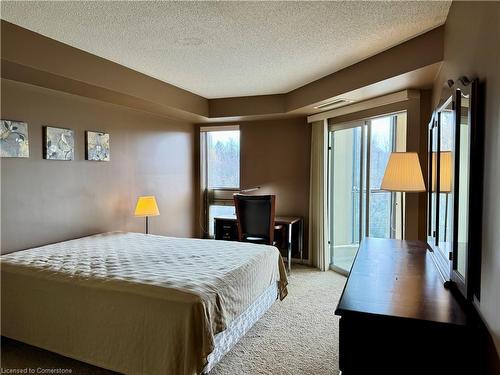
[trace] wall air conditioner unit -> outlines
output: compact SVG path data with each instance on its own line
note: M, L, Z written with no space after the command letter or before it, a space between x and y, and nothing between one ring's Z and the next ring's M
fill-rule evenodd
M342 98L338 98L331 101L314 107L314 109L326 110L340 107L354 102L354 100Z

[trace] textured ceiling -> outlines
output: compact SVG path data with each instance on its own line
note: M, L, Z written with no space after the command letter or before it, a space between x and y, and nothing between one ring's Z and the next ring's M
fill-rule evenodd
M1 18L41 34L102 57L208 98L284 93L371 56L444 23L451 2L432 1L336 2L132 2L86 1L62 2L43 1L35 2L9 2L1 1Z

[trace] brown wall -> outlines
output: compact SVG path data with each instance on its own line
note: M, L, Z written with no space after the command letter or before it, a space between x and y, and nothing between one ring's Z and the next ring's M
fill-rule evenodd
M308 239L309 188L310 182L310 137L311 129L305 118L244 122L240 124L241 136L241 188L260 186L259 194L276 194L276 215L281 216L290 216L295 215L304 217L305 248L307 248ZM307 249L306 249L303 257L307 257Z
M143 231L144 219L132 217L137 196L147 194L156 195L161 215L151 219L151 233L192 237L194 229L194 216L193 125L81 97L2 79L1 96L1 118L26 121L29 125L30 159L16 158L1 158L1 249L3 253L110 230ZM75 161L42 160L42 124L70 128L75 131ZM111 162L92 162L84 160L84 130L101 130L111 134Z
M310 153L310 136L311 130L304 117L287 119L254 121L231 123L240 125L241 139L240 172L241 188L261 187L257 194L276 194L276 216L301 216L305 218L304 233L304 260L307 256L309 203ZM226 122L222 124L211 124L209 126L228 125ZM200 198L197 203L201 217Z
M471 78L477 77L486 84L485 99L485 148L483 212L483 231L480 311L493 336L497 350L500 354L500 205L500 175L499 171L500 159L500 49L499 45L500 31L500 2L452 2L445 29L444 62L433 91L434 104L437 104L443 84L449 79L456 79L464 74Z

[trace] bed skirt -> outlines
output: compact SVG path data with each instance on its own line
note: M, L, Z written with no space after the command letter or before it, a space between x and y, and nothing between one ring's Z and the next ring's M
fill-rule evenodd
M265 314L278 298L278 285L276 283L272 285L260 296L241 314L230 324L228 328L215 336L215 349L208 357L208 363L204 369L202 374L207 374L222 358L226 354L233 348L236 344L261 317Z

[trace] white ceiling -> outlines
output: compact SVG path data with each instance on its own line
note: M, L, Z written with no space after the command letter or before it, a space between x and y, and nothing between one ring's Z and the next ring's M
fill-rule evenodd
M30 2L9 2L1 1L1 18L41 34L68 44L208 98L273 94L286 92L360 61L444 23L452 1L364 2L353 1L331 2L170 2L164 1L134 2L83 1L61 2L44 1Z

